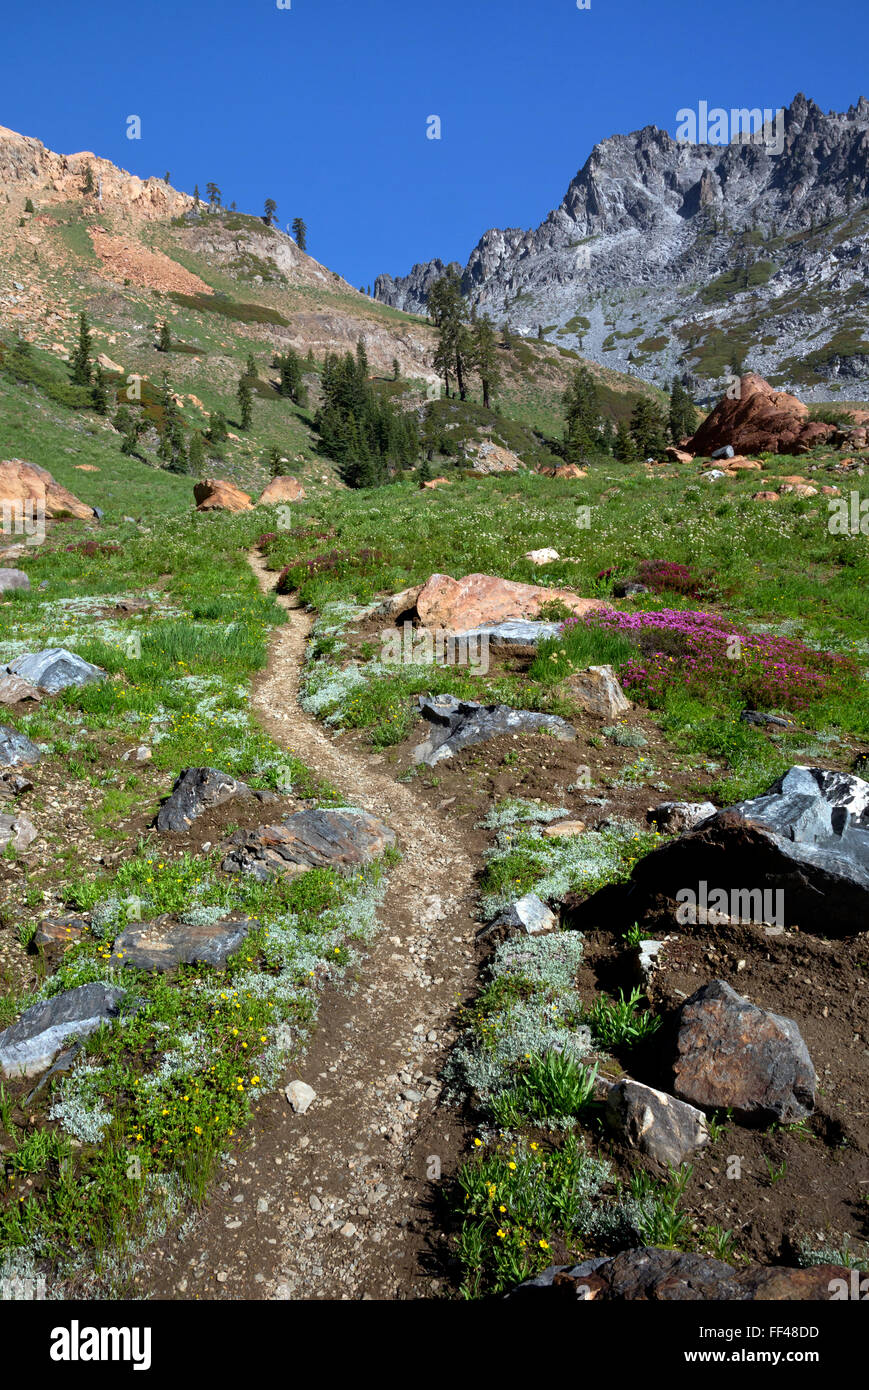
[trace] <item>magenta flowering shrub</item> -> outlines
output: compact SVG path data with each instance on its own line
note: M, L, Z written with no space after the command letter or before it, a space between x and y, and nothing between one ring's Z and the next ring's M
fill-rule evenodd
M674 562L655 560L647 560L640 563L637 570L637 580L656 593L671 592L693 597L701 597L709 593L709 584L692 573L688 566Z
M754 707L798 710L859 676L851 659L810 648L799 640L768 634L751 634L740 630L722 616L700 611L666 609L656 612L622 612L609 608L567 622L564 631L579 622L619 631L637 642L637 655L620 664L619 677L625 689L643 695L652 704L659 702L668 688L677 683L701 698L713 691L737 693Z

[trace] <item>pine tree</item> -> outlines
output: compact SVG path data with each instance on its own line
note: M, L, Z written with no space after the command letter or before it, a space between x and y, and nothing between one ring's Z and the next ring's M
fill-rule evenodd
M168 322L164 320L160 327L159 346L160 352L170 352L172 348L171 333Z
M468 305L461 292L461 284L456 270L450 265L444 275L432 287L428 296L427 310L429 319L438 331L438 342L434 364L444 376L447 392L449 396L449 364L454 369L460 400L465 401L467 393L465 374L470 354L470 341L466 325L468 314Z
M164 183L168 185L170 182L170 173L167 171L164 175Z
M168 374L163 372L160 399L162 419L161 435L158 450L158 456L171 472L182 473L187 471L187 460L184 439L184 429L178 406L168 380Z
M103 371L101 366L97 364L94 370L94 377L91 389L92 408L100 415L106 415L108 410L107 393Z
M399 379L400 371L400 366L397 358L393 358L392 362L393 380L397 381Z
M194 187L193 197L198 209L198 205L200 201L200 195L198 182Z
M471 362L473 369L480 378L484 407L491 410L491 396L497 394L501 379L501 370L498 358L497 338L492 322L487 314L474 323L471 332Z
M264 219L267 225L272 225L275 220L275 215L277 211L277 204L271 197L265 200L264 211Z
M615 459L625 463L634 461L636 457L636 451L629 424L625 418L619 421L612 450Z
M93 169L90 163L87 163L84 168L81 190L84 195L89 195L94 193L96 187L94 178Z
M237 396L240 413L240 425L243 430L250 429L253 419L252 393L249 375L245 374L240 378L237 390Z
M72 382L77 385L90 386L92 377L91 356L91 336L87 316L83 311L79 316L79 330L78 343L72 359Z
M121 451L123 455L134 455L137 449L138 439L144 428L144 423L138 415L134 415L127 406L121 406L116 411L112 422L116 430L122 434Z
M678 377L673 377L670 395L668 421L671 440L675 445L684 437L693 434L696 426L696 411L690 397Z
M218 411L216 412L211 412L209 418L209 426L207 432L207 437L213 445L218 446L227 440L228 436L228 426L226 418L223 412Z
M579 367L575 372L563 395L562 401L565 412L565 456L569 462L578 462L590 452L601 447L600 429L601 415L598 391L594 378L587 367Z
M35 212L34 204L30 198L27 198L24 209L25 213L32 214Z
M292 233L297 245L302 252L306 251L307 247L307 228L303 218L297 217L293 220L292 227Z
M206 186L206 193L208 197L210 207L213 209L220 206L222 194L218 186L213 182L209 182Z
M649 397L641 397L637 402L632 413L630 423L630 431L637 451L642 458L659 456L664 453L666 446L667 422L658 406Z

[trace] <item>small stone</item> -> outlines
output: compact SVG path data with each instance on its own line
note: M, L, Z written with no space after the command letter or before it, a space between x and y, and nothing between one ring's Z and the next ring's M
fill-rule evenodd
M304 1115L317 1097L313 1088L303 1081L295 1080L287 1086L285 1092L287 1098L296 1114Z

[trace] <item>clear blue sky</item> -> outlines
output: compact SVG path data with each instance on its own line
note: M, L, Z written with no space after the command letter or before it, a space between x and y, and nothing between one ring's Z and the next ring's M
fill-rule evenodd
M301 214L309 226L309 251L355 284L372 283L377 272L406 273L413 261L438 256L463 262L488 226L536 226L556 204L598 140L652 123L675 133L677 110L705 100L713 107L780 107L802 89L824 109L844 109L868 90L869 9L865 0L792 0L784 5L748 1L594 0L584 12L571 0L291 0L292 9L277 9L277 0L85 0L43 0L6 6L0 30L3 51L0 122L64 153L91 150L140 175L171 173L173 185L189 192L213 179L242 210L261 212L265 197L276 199L282 224ZM126 139L127 115L142 117L142 140ZM441 116L442 140L426 139L426 118Z

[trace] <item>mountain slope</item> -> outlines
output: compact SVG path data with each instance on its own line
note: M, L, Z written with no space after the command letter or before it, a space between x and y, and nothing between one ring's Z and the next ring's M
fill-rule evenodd
M869 379L869 342L861 327L869 300L866 240L869 224L869 102L863 98L843 114L826 114L800 94L785 111L783 147L779 155L754 136L750 142L721 145L680 143L654 126L597 144L560 204L535 231L489 229L483 236L463 269L463 289L472 304L521 333L544 331L617 369L662 381L677 372L691 377L700 393L715 394L728 367L743 361L778 385L798 386L811 397L860 395ZM421 312L436 262L418 266L405 278L378 277L374 297L397 308Z

